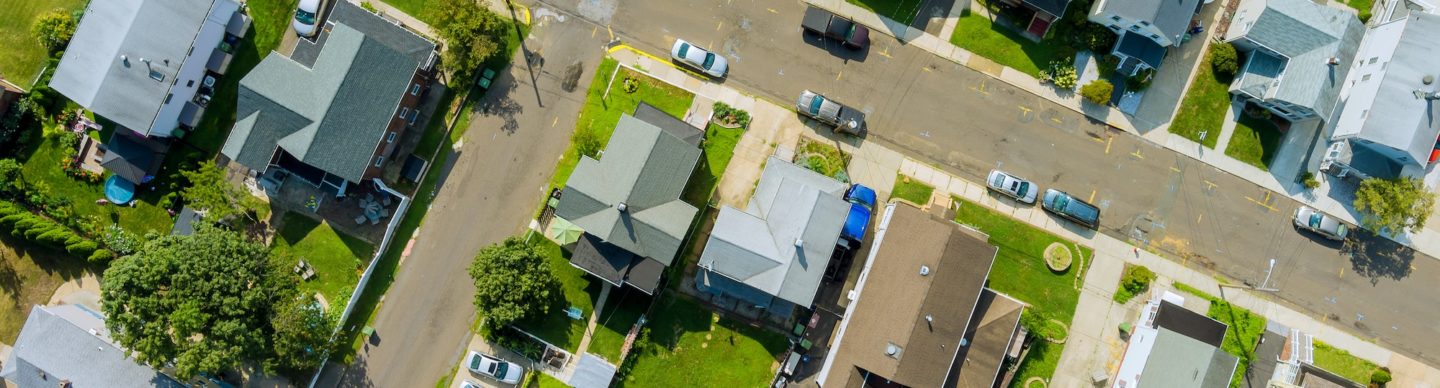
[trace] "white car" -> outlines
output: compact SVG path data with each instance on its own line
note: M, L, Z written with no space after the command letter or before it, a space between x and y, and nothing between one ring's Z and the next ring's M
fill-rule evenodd
M300 37L311 37L317 32L316 23L317 25L318 14L321 0L300 0L291 25Z
M1341 241L1345 239L1348 233L1350 227L1334 217L1326 215L1309 207L1301 206L1296 212L1293 222L1296 227L1314 232L1332 240Z
M463 380L459 383L458 388L481 388L478 384L467 380Z
M672 59L676 61L697 69L712 77L721 78L725 76L728 70L728 64L724 57L694 45L682 39L676 39L674 46L672 47L671 54Z
M1037 186L1031 182L1025 180L999 170L993 170L988 174L987 183L988 188L1001 194L1015 199L1026 204L1032 204L1036 201L1039 190Z
M523 368L516 364L473 351L471 351L466 359L466 368L472 372L483 376L491 378L503 383L512 384L518 384L524 373Z

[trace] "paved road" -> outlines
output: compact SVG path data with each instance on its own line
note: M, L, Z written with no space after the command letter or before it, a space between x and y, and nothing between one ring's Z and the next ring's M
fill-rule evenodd
M489 113L475 115L464 138L464 144L435 199L410 257L405 260L373 324L381 343L369 347L353 365L329 368L320 386L409 387L432 385L456 365L470 337L469 327L474 318L473 287L465 269L480 248L520 233L538 207L556 160L566 147L595 66L603 55L603 39L577 39L590 34L590 26L579 23L548 23L534 27L525 47L540 54L533 63L546 63L532 72L519 55L510 72L502 74L484 103ZM584 71L575 92L562 91L559 78L566 66L582 60Z
M1077 113L879 33L872 33L873 46L866 52L852 52L801 34L798 24L805 5L799 1L739 0L546 0L531 8L581 16L599 25L599 35L606 35L607 24L623 42L661 56L677 36L725 54L732 62L728 85L784 104L804 89L814 90L869 112L871 133L867 141L878 141L960 176L979 181L988 170L997 167L1030 178L1046 188L1058 188L1094 202L1103 209L1102 232L1165 251L1188 264L1256 284L1262 283L1271 257L1277 261L1269 286L1281 288L1278 298L1319 316L1326 316L1363 337L1379 339L1387 346L1440 366L1433 354L1440 354L1440 311L1418 296L1431 294L1431 284L1440 284L1440 263L1380 239L1362 238L1354 258L1342 252L1341 246L1293 231L1288 218L1300 204L1248 182L1130 135L1090 121Z

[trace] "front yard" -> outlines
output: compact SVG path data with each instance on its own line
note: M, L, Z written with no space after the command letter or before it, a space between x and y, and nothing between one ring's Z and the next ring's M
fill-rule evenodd
M15 84L28 89L35 77L41 70L48 56L47 50L30 30L34 20L42 14L54 10L69 12L83 9L87 0L15 0L5 2L4 6L0 6L0 46L5 49L0 51L0 76Z
M370 243L337 231L327 223L293 212L288 212L282 215L280 228L272 243L272 255L284 261L285 268L293 267L301 259L314 268L315 277L301 282L299 289L306 294L318 293L324 296L331 310L342 309L349 300L364 268L373 256L374 248Z
M928 204L935 188L908 176L897 174L896 182L892 190L891 197L903 199L911 203L922 207Z
M1376 364L1352 355L1347 351L1333 347L1317 340L1314 344L1314 364L1321 368L1339 375L1354 382L1365 383L1369 382L1373 373L1380 368Z
M990 288L1018 299L1030 305L1022 318L1022 324L1040 337L1032 342L1030 352L1020 365L1012 386L1021 386L1030 376L1048 380L1054 373L1064 345L1047 342L1045 338L1063 340L1075 311L1083 276L1093 256L1093 250L1068 241L995 211L957 197L956 222L976 228L990 236L989 242L999 248L989 276ZM1058 244L1071 253L1072 259L1068 269L1056 272L1048 268L1043 254L1051 244Z
M561 347L572 353L578 349L589 317L593 309L594 299L600 294L601 282L587 276L585 272L569 264L569 252L564 251L560 246L538 234L532 233L527 236L530 244L538 248L545 256L550 269L561 284L564 292L565 306L552 306L548 314L537 319L516 323L518 328L556 346ZM565 310L572 307L581 310L580 319L573 319L567 315Z
M846 170L851 158L836 146L822 141L809 138L801 138L796 151L795 162L796 164L826 176L834 178L843 182L849 182L848 175Z
M1048 68L1053 61L1066 61L1074 57L1076 51L1052 34L1038 43L1020 35L1018 31L1010 26L1000 24L1009 22L992 7L989 15L978 15L967 10L963 11L949 40L953 44L992 61L1015 69L1035 77L1040 77L1042 70Z
M698 207L705 207L734 154L734 150L746 130L742 128L728 128L712 123L707 126L705 133L705 138L702 145L703 153L682 195L682 199L689 203Z
M1268 170L1278 149L1282 134L1278 128L1268 119L1253 117L1243 112L1237 121L1233 134L1225 150L1226 155L1264 170Z
M1194 141L1212 149L1216 146L1224 120L1226 110L1230 108L1230 95L1228 91L1230 79L1222 79L1213 69L1210 63L1210 56L1208 52L1198 68L1191 85L1185 94L1179 110L1170 125L1168 131ZM1201 139L1201 133L1205 133L1205 138Z
M645 329L647 340L637 339L633 353L634 360L628 375L615 383L618 387L705 386L759 387L768 385L778 365L777 359L789 344L783 335L755 328L721 317L707 308L676 293L669 293L661 297Z

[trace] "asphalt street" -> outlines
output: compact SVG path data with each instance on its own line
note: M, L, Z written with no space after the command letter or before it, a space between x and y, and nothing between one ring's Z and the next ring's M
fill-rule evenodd
M682 38L725 55L730 61L730 73L724 84L788 106L802 90L810 89L868 112L870 132L865 141L877 141L972 181L980 181L991 168L999 168L1088 200L1102 208L1102 232L1166 254L1175 260L1257 286L1266 279L1269 260L1277 261L1266 286L1280 289L1276 298L1432 365L1440 365L1440 310L1420 296L1431 294L1433 284L1440 284L1440 262L1381 239L1363 236L1344 246L1295 231L1289 220L1300 203L1202 163L1114 129L979 72L874 32L870 49L857 52L800 32L799 22L805 6L801 1L733 0L566 0L530 3L535 12L582 17L593 24L572 37L578 39L613 34L620 41L663 58L674 39Z
M502 72L471 122L432 205L410 256L405 259L374 321L378 343L362 351L353 365L330 365L318 386L377 387L403 387L428 386L451 373L465 350L474 316L473 285L465 270L480 248L521 233L539 205L557 159L566 147L594 69L603 55L605 39L578 39L591 33L589 24L552 21L534 26L522 52L535 53L527 59L519 54L508 72ZM584 70L573 92L560 87L566 68L577 63Z

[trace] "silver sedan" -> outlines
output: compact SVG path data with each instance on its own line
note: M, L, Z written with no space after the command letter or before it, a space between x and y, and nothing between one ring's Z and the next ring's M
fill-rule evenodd
M672 59L685 65L699 70L712 77L721 78L725 76L728 70L728 64L725 58L717 54L694 45L682 39L676 39L674 46L672 47L671 54Z
M1332 240L1341 241L1345 239L1348 234L1350 227L1332 216L1327 215L1305 206L1301 206L1296 212L1293 222L1297 228L1311 231Z
M987 177L987 187L992 190L1026 204L1032 204L1036 201L1038 193L1038 187L1031 182L999 170L992 170Z

